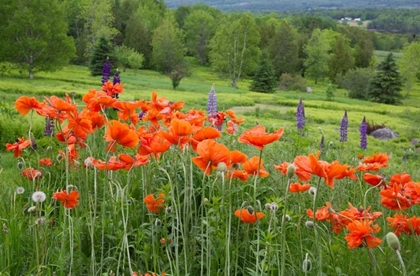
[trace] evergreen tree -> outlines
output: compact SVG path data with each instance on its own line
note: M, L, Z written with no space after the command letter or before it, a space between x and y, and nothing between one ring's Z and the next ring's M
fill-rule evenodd
M253 81L250 87L251 92L252 91L261 92L273 92L275 87L277 83L273 67L266 53L263 53L257 70L254 76Z
M92 75L93 76L98 76L102 75L103 66L108 57L110 62L112 69L116 68L116 62L114 57L113 48L110 42L104 37L100 37L96 45L95 46L91 57L90 64L89 68Z
M390 53L383 62L378 65L376 74L373 78L370 84L370 89L368 94L371 100L375 102L383 103L388 104L400 104L402 96L401 92L403 84L398 69L397 65L395 61L392 53Z

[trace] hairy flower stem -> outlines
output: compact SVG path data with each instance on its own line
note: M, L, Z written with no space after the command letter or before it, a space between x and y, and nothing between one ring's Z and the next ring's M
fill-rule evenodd
M280 275L285 275L285 269L286 249L286 230L284 229L285 227L285 221L287 206L287 201L289 189L290 182L290 178L288 178L287 186L286 187L284 203L282 220L281 221L281 229L280 227L281 233L281 241L282 239L281 245L282 253L281 262L281 266Z
M263 150L260 150L259 161L258 165L257 172L254 179L254 199L253 197L254 206L256 207L258 206L257 201L257 181L259 177L259 174L261 166L262 160L261 162L262 154ZM260 268L259 260L260 242L260 229L261 228L257 227L257 241L256 268L256 276L260 275L259 274ZM257 226L259 224L258 220L257 222Z
M399 250L395 250L395 251L397 255L402 268L402 272L404 273L401 273L405 276L407 276L407 273L405 265L400 252Z
M226 275L230 276L230 244L231 234L232 206L232 194L231 196L232 177L230 177L228 184L228 214L227 219L226 238L226 257L225 255L226 260L225 267Z
M314 241L317 242L319 241L317 225L316 224L316 210L318 194L320 190L320 184L322 179L320 176L316 187L316 191L314 195L313 206L313 218L312 218L314 226L313 228L314 230ZM319 251L318 254L319 258L319 262L317 262L317 263L319 270L319 274L322 274L322 251L321 246L317 246Z
M382 276L382 274L381 270L373 254L372 249L373 248L366 247L368 252L369 257L371 265L372 273L371 275L378 275L378 273ZM377 268L379 267L379 271Z

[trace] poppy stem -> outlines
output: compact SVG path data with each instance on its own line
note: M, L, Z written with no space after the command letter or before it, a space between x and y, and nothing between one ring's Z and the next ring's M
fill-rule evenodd
M371 263L372 275L378 275L378 271L380 276L382 273L380 269L379 270L377 269L378 263L377 263L375 258L372 252L372 248L368 247L366 247L368 252L369 258Z
M280 275L284 276L285 270L286 248L286 232L284 228L285 222L287 204L287 200L291 178L288 178L287 184L286 187L285 196L284 200L283 213L282 217L280 231L281 229L281 252L282 250L281 266Z
M404 273L401 273L405 276L407 276L406 268L400 252L400 250L395 250L395 251L397 255L402 268L402 272Z
M314 241L317 242L318 242L318 231L316 221L316 210L318 194L320 190L320 184L322 179L323 178L319 177L316 188L316 191L314 195L313 206L313 220L314 228L313 226L314 232ZM318 253L319 258L319 262L317 262L320 274L322 274L322 251L321 246L315 246L318 247L319 252Z

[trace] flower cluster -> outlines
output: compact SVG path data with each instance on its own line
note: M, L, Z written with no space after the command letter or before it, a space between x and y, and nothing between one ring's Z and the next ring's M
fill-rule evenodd
M305 125L305 116L304 105L302 99L300 99L299 104L298 104L296 113L297 127L298 131L302 131Z
M340 129L340 142L346 142L347 140L347 136L348 122L347 111L345 111L344 115L341 122Z
M366 117L364 117L361 123L359 131L360 131L360 148L362 149L366 149L367 147L367 126Z

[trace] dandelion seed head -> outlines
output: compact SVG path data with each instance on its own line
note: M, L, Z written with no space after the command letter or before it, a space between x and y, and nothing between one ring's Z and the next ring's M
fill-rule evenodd
M17 187L16 190L16 194L23 194L25 191L26 190L22 187Z
M41 191L37 191L32 194L32 200L37 203L39 202L40 203L44 202L46 199L46 195L45 193Z
M291 220L291 219L290 215L286 214L284 215L283 216L285 222L290 222Z
M314 222L312 221L306 221L305 223L305 227L309 229L312 229L314 226Z
M28 208L27 212L30 213L37 211L36 210L36 206L30 206L32 207Z
M271 205L271 209L274 213L275 212L278 210L278 204L276 202L272 202Z

